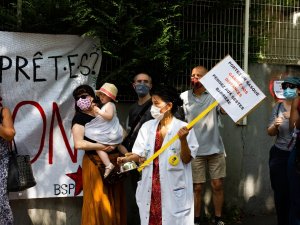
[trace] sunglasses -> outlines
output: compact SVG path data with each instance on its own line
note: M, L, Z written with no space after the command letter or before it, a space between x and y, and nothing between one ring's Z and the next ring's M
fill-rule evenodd
M85 94L83 95L82 95L75 97L75 99L76 101L80 99L81 97L81 99L85 99L90 95Z
M288 83L282 83L282 89L284 90L288 88L293 89L297 88L298 86L294 84Z

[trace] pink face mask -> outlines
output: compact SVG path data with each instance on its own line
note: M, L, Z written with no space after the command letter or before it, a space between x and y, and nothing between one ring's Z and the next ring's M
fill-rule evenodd
M79 99L76 103L79 108L83 111L89 109L91 106L91 100L88 98L84 98L86 99L79 98Z

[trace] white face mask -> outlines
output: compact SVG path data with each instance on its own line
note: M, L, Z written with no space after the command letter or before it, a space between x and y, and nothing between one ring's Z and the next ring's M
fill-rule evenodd
M151 107L150 112L153 118L159 120L159 121L162 120L163 116L164 118L164 113L162 113L160 112L162 108L163 108L167 105L166 104L161 108L157 107L153 105Z

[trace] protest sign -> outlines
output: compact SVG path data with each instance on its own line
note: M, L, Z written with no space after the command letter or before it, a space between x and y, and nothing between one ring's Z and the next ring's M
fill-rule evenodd
M256 85L251 79L238 65L232 58L228 55L220 62L207 73L200 81L204 86L209 93L214 97L219 104L226 112L230 116L234 122L236 122L243 118L248 113L260 102L266 97L264 94Z
M273 86L275 96L279 99L285 99L284 95L283 94L283 90L281 84L282 86L283 80L275 80Z

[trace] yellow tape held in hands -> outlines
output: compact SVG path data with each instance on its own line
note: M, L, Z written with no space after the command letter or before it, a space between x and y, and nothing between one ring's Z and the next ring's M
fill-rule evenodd
M148 159L141 165L139 166L137 170L140 172L144 169L144 167L148 166L150 163L152 161L163 152L175 141L180 137L177 134L173 137L163 146ZM186 127L189 129L190 129L201 119L214 108L219 104L217 103L219 102L215 101L210 105L187 125Z

